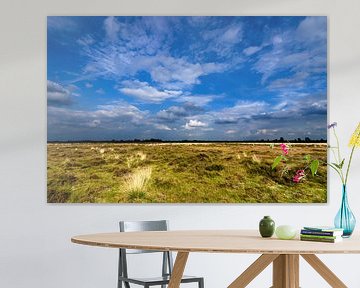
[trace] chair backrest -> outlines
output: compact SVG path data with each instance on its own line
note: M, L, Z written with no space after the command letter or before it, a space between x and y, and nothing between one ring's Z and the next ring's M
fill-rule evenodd
M119 222L120 228L120 232L128 232L147 231L167 231L169 227L168 222L167 220L157 220L155 221L121 221ZM130 254L151 253L155 253L160 251L142 250L130 249L126 249L126 254Z
M147 231L167 231L169 226L167 220L157 220L153 221L121 221L119 222L120 226L120 231L123 232Z
M173 266L173 260L171 252L167 251L164 252L162 251L138 250L134 249L119 249L119 276L128 277L127 260L127 254L153 253L157 253L161 252L163 254L162 267L162 276L171 275ZM157 221L119 221L120 228L120 232L126 232L149 231L166 231L169 229L168 220L159 220ZM128 283L126 287L130 287Z

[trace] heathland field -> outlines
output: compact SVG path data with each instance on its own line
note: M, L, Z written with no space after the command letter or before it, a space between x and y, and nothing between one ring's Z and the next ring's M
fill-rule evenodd
M326 167L327 149L326 144L292 144L289 151L287 169L281 164L272 171L271 166L275 157L282 153L278 143L273 148L268 144L219 143L194 144L174 143L148 144L88 143L48 143L48 202L53 203L296 203L323 203L327 201L327 171ZM305 180L299 183L293 183L292 178L296 171L307 166L306 154L321 161L317 174L313 178L309 172Z

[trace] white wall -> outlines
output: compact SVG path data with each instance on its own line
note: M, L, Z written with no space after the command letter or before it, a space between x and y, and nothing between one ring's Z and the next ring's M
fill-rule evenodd
M156 0L104 0L100 1L78 0L34 0L30 1L4 0L0 7L0 188L0 287L17 288L45 288L116 287L116 250L81 246L70 243L70 236L77 234L117 230L117 220L122 219L152 219L167 218L172 222L172 229L216 229L257 228L258 220L264 215L272 215L278 224L289 223L299 227L306 223L330 224L338 208L340 199L340 184L335 174L331 173L329 188L329 203L325 205L51 205L46 202L46 15L327 15L329 24L329 120L339 122L339 132L344 147L359 118L360 62L360 41L358 30L360 26L360 2L356 0L293 0L223 0L219 1L199 0ZM225 287L257 256L253 255L228 255L192 254L186 272L205 276L207 288ZM360 279L357 274L360 255L321 256L350 287L360 287ZM355 214L360 218L360 183L356 176L360 175L360 151L357 152L349 185L350 199ZM302 261L301 272L301 287L329 287ZM269 287L271 272L268 268L250 287Z

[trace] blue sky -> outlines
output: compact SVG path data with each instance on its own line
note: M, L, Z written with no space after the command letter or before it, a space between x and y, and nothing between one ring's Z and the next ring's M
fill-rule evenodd
M326 139L327 103L327 17L121 17L72 17L48 17L47 32L47 54L48 140L122 140L159 138L165 140L250 140L283 138L290 139L309 137L313 139Z

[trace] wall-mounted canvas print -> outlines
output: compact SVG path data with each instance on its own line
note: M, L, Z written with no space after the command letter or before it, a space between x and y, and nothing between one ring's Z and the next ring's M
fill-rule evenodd
M274 17L209 17L113 17L58 17L48 16L47 21L47 125L48 129L47 202L53 203L327 203L327 17L278 16Z

